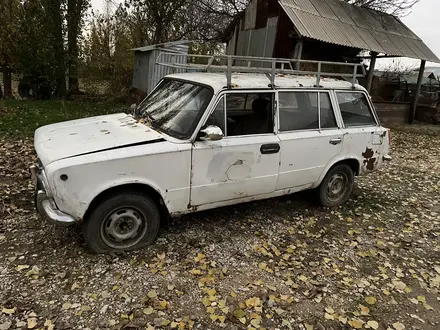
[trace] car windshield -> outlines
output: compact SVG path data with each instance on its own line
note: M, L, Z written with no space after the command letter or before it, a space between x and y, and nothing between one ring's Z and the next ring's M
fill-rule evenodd
M144 118L150 121L153 128L157 129L177 138L182 139L190 138L203 113L213 96L213 92L210 88L184 81L169 79L164 79L159 84L155 90L140 104L137 110L137 117Z

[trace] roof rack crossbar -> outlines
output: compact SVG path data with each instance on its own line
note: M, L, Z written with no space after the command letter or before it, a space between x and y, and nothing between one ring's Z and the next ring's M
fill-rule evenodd
M228 55L201 55L162 51L157 58L156 64L170 68L196 71L217 72L222 72L226 74L227 82L227 88L232 88L232 73L265 73L270 81L270 85L273 89L276 85L276 74L304 75L309 75L316 76L316 86L319 87L322 76L347 78L347 80L351 80L352 85L354 88L358 77L365 77L366 73L365 67L362 64L337 62L277 58L257 57ZM305 64L304 67L316 66L317 70L300 70L294 69L293 63ZM342 72L326 72L322 70L325 65L335 68L339 68ZM176 60L179 56L185 58L181 60ZM203 60L207 64L202 64Z

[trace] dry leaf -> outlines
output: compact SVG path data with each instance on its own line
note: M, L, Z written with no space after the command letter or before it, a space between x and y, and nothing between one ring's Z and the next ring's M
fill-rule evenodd
M405 327L402 323L398 322L392 324L394 328L394 329L398 330L402 330L406 328Z
M334 314L335 312L333 308L329 307L328 307L324 309L326 310L325 311L330 314Z
M146 307L148 308L143 309L143 313L146 315L149 315L153 313L154 311L155 310L151 307Z
M16 309L16 307L12 307L14 308L4 308L2 309L2 313L10 315L15 313Z
M326 318L324 319L333 320L334 320L334 315L332 314L325 313L324 317Z
M235 311L234 309L233 315L238 319L243 318L245 316L245 312L241 309L236 309Z
M18 265L16 268L17 271L22 271L22 270L30 268L30 266L28 265Z
M306 329L307 330L313 330L314 329L313 326L307 323L304 323L304 325Z
M157 296L157 294L155 290L150 290L152 291L149 291L147 295L148 295L149 298L156 298Z
M358 319L354 319L349 321L348 320L348 324L353 328L358 329L362 329L364 322L364 321Z
M67 310L71 308L72 306L72 304L70 303L64 303L61 308L61 310Z
M370 310L369 309L369 308L361 304L359 304L359 308L361 309L361 315L369 315Z
M34 329L37 324L37 319L34 317L27 319L27 328L30 329Z
M432 306L428 305L430 304L424 303L423 305L425 309L429 310L433 310Z
M50 319L46 319L45 323L44 324L45 327L47 327L47 330L54 330L54 326L55 327L53 323Z
M374 321L368 321L367 324L369 327L375 330L376 330L380 327L379 326L378 322Z
M367 296L365 299L366 302L371 305L374 305L376 302L377 301L375 297L371 296Z

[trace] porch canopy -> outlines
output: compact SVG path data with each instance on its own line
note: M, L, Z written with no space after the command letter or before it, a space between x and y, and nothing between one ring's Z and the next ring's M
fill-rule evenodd
M422 40L395 16L374 10L349 4L340 0L279 0L280 5L292 22L299 36L339 45L370 51L371 59L366 87L370 92L376 60L379 52L389 57L407 57L421 60L415 97L412 112L412 122L415 117L426 61L440 63L439 59Z
M299 36L335 44L384 54L391 56L406 57L440 63L439 59L420 38L396 17L382 12L349 4L340 0L278 0L281 6L292 22Z

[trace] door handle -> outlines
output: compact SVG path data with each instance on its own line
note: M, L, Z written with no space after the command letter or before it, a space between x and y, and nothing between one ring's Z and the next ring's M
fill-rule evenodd
M276 143L272 144L266 144L261 146L260 150L261 154L275 154L279 152L280 150L280 145Z
M342 142L342 138L336 138L332 139L328 142L333 145L337 145L341 143Z

